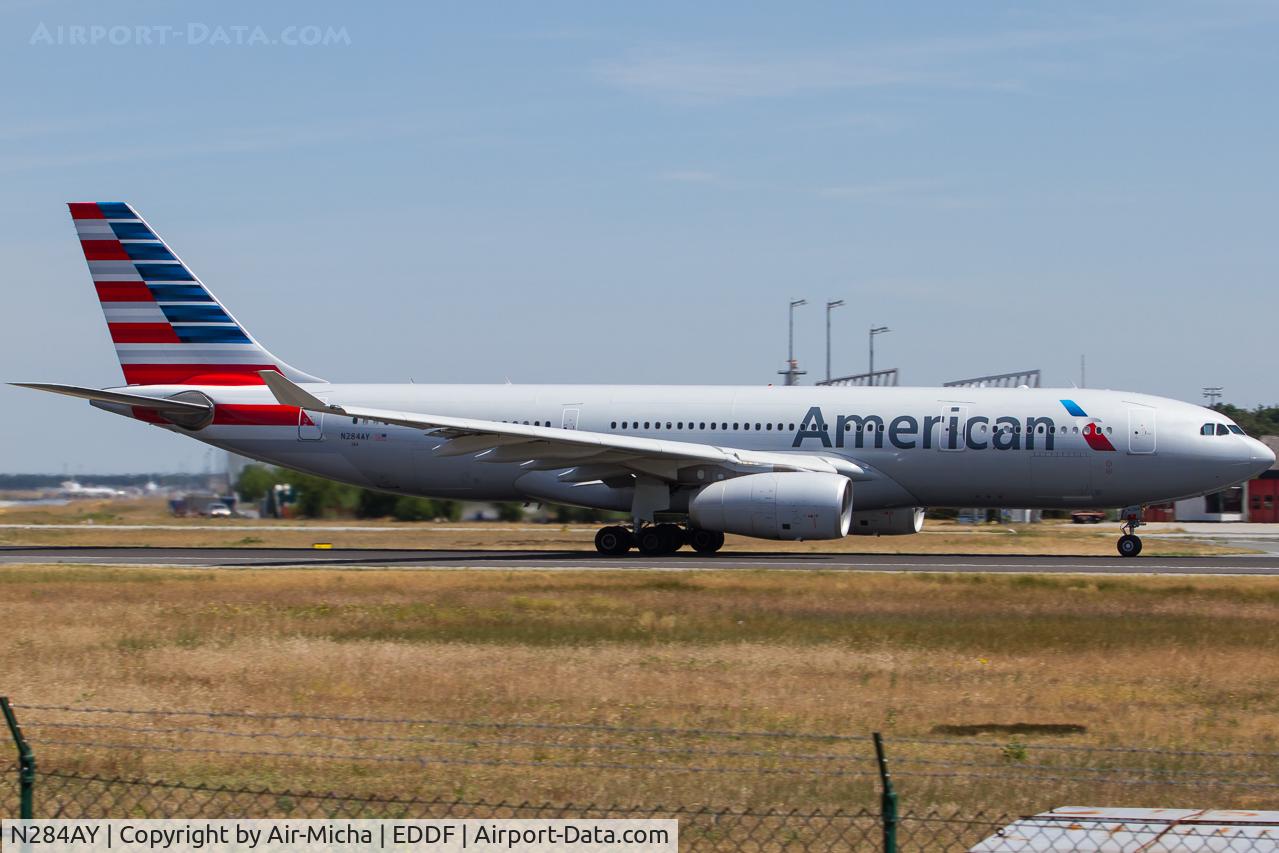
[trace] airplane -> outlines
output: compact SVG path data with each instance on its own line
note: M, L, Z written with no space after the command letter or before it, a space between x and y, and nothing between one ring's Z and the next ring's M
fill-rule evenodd
M72 498L112 498L126 495L124 491L109 487L85 486L75 480L65 480L60 485L60 493L63 497Z
M1249 479L1274 465L1275 454L1219 412L1177 400L1123 391L1086 389L917 387L333 384L290 366L260 344L130 205L118 201L68 204L124 376L123 386L100 389L52 383L12 383L89 400L99 408L271 464L390 493L482 501L538 501L625 512L631 523L604 526L594 539L603 554L669 554L687 545L705 555L720 550L726 533L776 540L834 540L849 535L900 535L920 532L926 507L1122 508L1117 552L1125 558L1139 555L1143 505L1213 492Z

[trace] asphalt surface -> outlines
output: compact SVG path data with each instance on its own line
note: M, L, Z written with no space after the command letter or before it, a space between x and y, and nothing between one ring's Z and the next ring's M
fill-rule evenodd
M573 570L668 570L675 571L752 569L903 572L922 571L964 573L990 572L1034 573L1279 575L1279 555L1190 557L1094 557L946 555L860 555L841 553L797 553L738 552L707 556L685 551L666 557L645 557L634 552L622 558L604 557L593 551L354 549L68 547L0 547L0 564L56 563L98 565L139 565L177 567L289 568L360 567L402 569Z

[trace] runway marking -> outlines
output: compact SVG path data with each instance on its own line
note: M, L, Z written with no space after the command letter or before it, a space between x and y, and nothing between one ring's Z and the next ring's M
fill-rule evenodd
M637 555L607 559L587 551L352 549L317 552L304 548L210 549L115 547L4 546L0 548L0 565L52 563L71 565L102 565L195 568L281 569L290 568L438 570L453 569L508 571L725 571L759 570L770 571L920 573L958 572L1012 574L1257 576L1279 575L1279 555L1170 558L1067 557L1014 555L868 555L817 553L802 554L728 553L712 558L684 555L650 558Z

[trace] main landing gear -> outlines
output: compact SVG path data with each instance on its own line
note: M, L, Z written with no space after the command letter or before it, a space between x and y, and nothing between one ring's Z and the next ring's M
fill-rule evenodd
M1120 557L1137 557L1142 551L1142 539L1135 534L1135 530L1143 524L1141 506L1125 508L1121 513L1123 520L1122 528L1123 533L1117 541L1117 549Z
M636 534L626 527L618 525L606 527L597 532L595 539L596 548L601 553L613 556L625 555L633 546L646 556L659 556L673 554L687 544L699 553L712 555L724 545L724 533L697 529L686 529L675 524L665 523L642 526Z

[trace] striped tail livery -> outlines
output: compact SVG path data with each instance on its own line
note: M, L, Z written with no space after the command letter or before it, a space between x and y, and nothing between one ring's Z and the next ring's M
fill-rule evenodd
M320 381L293 368L271 354L248 333L144 220L128 204L120 202L69 203L71 213L127 385L225 385L262 384L259 371L274 370L297 382Z

